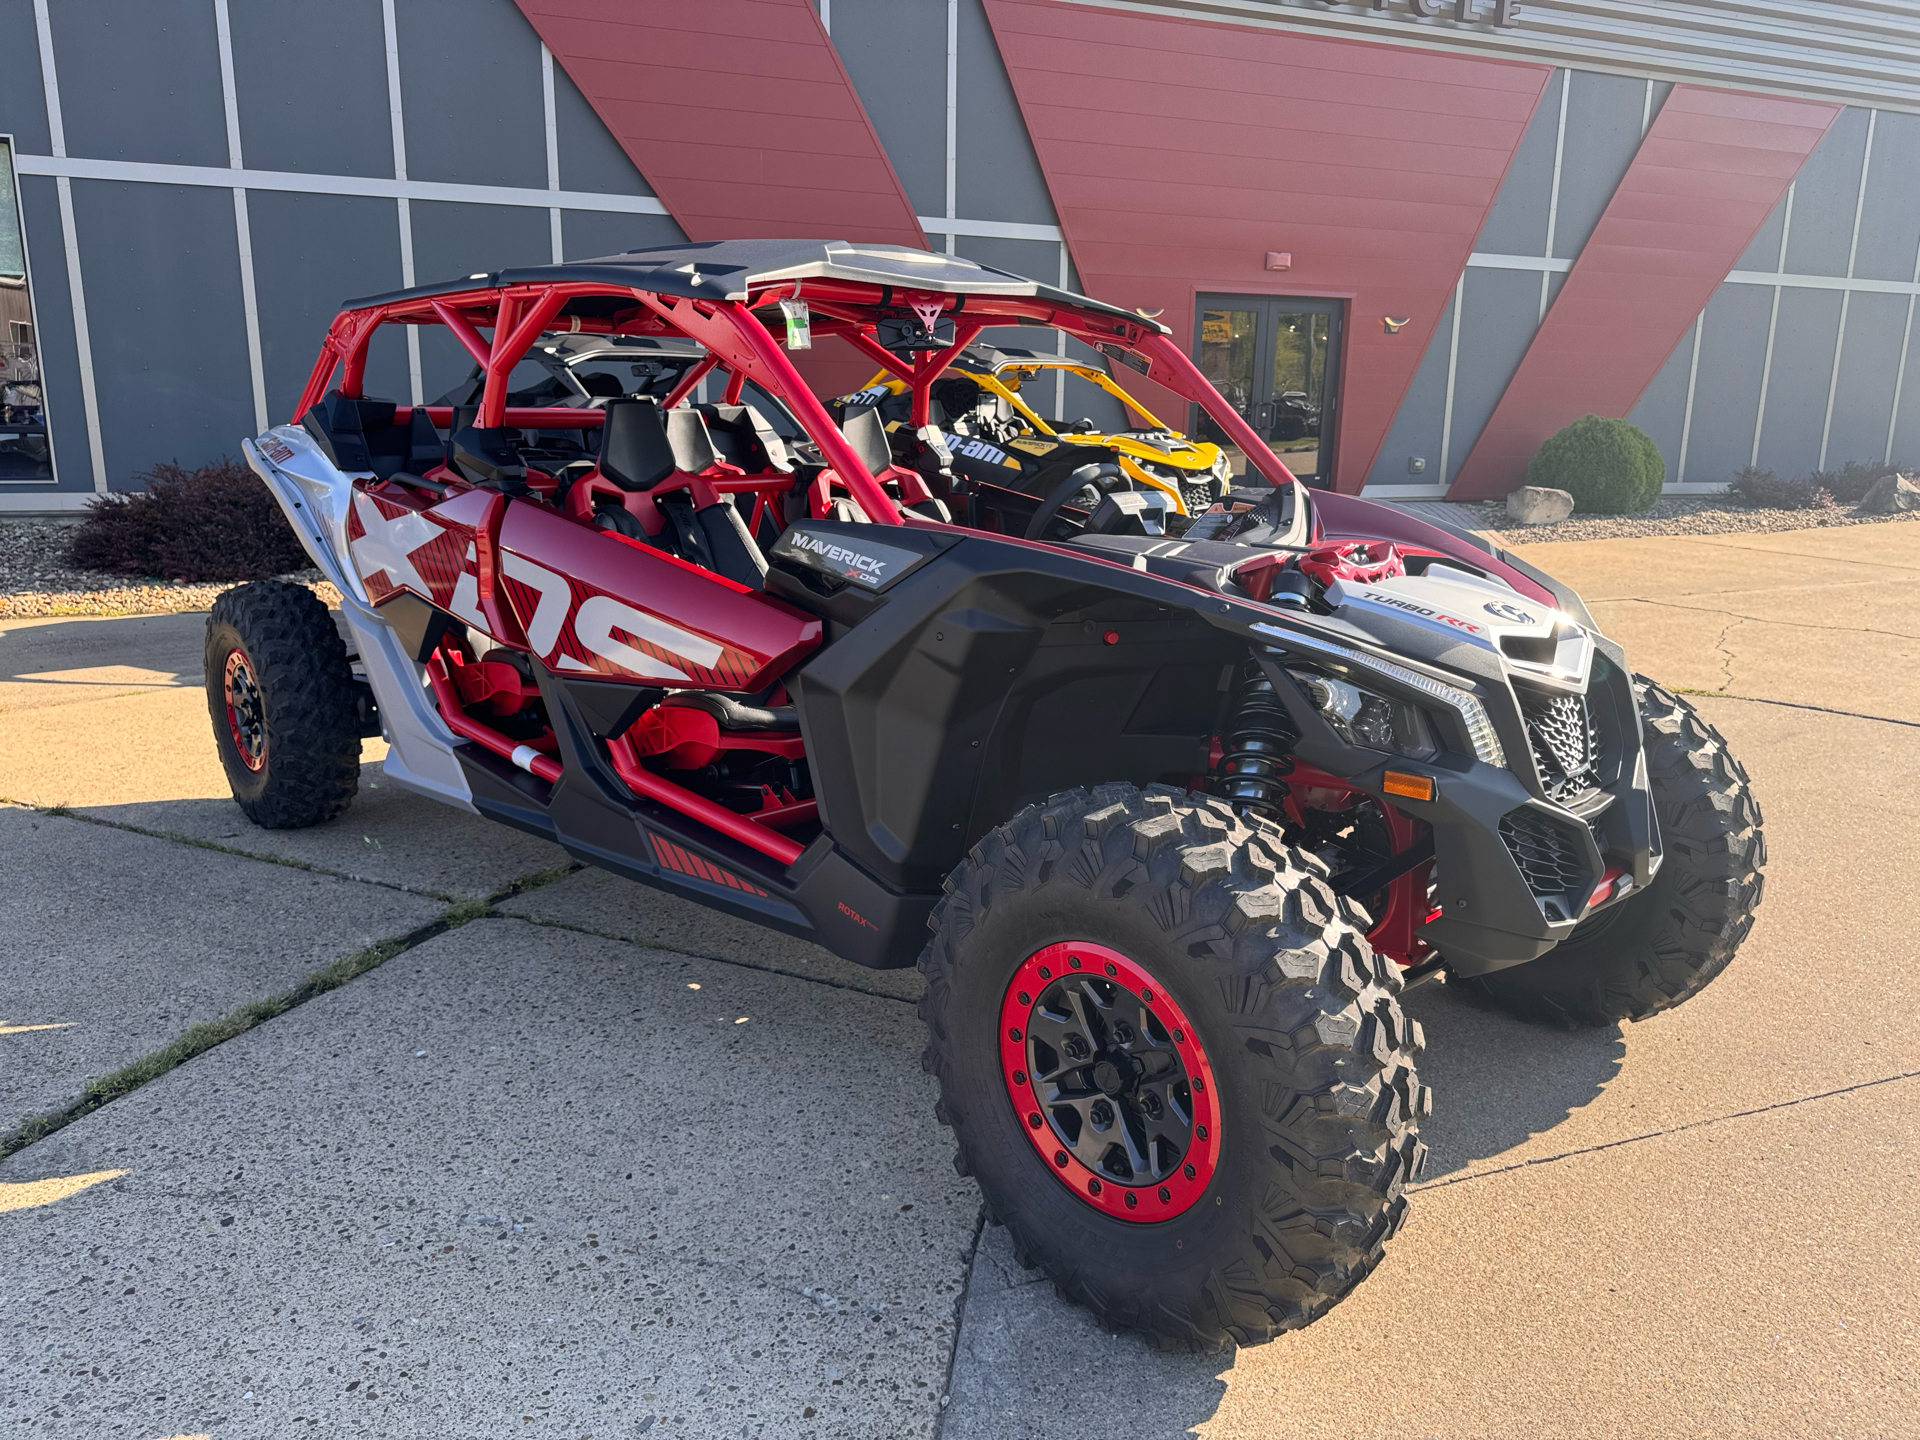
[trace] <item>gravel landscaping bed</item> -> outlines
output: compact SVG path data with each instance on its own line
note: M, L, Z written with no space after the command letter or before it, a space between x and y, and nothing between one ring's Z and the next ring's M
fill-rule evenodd
M228 584L171 582L156 578L76 569L64 559L71 532L80 523L77 518L0 518L0 619L193 612L208 609ZM282 577L310 585L325 603L338 605L339 593L315 569Z
M1664 496L1646 511L1628 515L1574 515L1565 520L1545 525L1523 525L1508 517L1504 500L1445 504L1445 509L1461 526L1498 534L1509 543L1576 541L1660 535L1702 535L1744 532L1783 531L1920 519L1918 514L1855 516L1849 506L1823 510L1752 509L1720 495Z

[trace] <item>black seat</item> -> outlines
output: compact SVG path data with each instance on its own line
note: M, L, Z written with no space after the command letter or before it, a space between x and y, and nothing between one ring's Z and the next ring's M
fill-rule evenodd
M622 399L609 401L605 407L599 455L600 473L626 491L647 491L679 468L661 412L652 399Z
M791 705L765 707L750 705L725 694L707 691L679 691L668 694L661 702L662 706L699 709L713 716L722 729L788 732L797 732L799 728L796 708Z
M667 433L678 470L693 474L697 474L711 467L721 459L708 432L704 418L697 410L681 407L666 413Z
M747 404L706 404L695 407L704 418L709 437L722 459L750 474L767 472L792 473L794 462L783 441L758 411Z
M845 411L841 424L842 431L857 456L870 473L877 476L893 464L891 449L884 421L877 406L850 407Z

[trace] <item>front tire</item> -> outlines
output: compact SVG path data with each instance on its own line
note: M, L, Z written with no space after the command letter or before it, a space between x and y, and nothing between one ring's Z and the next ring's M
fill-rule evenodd
M1469 981L1470 989L1520 1017L1570 1028L1644 1019L1688 1000L1724 970L1750 930L1762 895L1765 852L1762 817L1747 774L1721 735L1688 701L1643 676L1635 676L1650 788L1665 855L1661 868L1648 889L1587 919L1557 948L1536 960Z
M1114 784L1058 795L989 833L950 877L921 966L929 984L920 1008L931 1035L923 1063L940 1081L939 1119L956 1134L958 1170L978 1180L991 1217L1008 1228L1017 1254L1110 1327L1143 1331L1163 1348L1208 1350L1260 1341L1315 1320L1371 1272L1406 1213L1405 1186L1425 1160L1416 1125L1431 1103L1413 1068L1423 1037L1397 1005L1398 972L1373 952L1324 882L1320 865L1220 801L1171 789ZM1158 1161L1159 1124L1130 1149L1156 1172L1140 1173L1118 1155L1107 1170L1078 1127L1068 1086L1042 1083L1080 1062L1081 1113L1099 1127L1098 1105L1111 1096L1106 1126L1129 1119L1128 1097L1158 1121L1183 1112L1189 1128ZM1017 1019L1049 1003L1038 988L1065 977L1084 995L1083 1037L1054 1018L1044 1039L1059 1052L1043 1056ZM1168 1052L1156 1067L1127 1058L1144 1047ZM1165 1101L1147 1102L1148 1076L1158 1074Z
M341 637L327 609L308 588L277 580L236 586L217 597L208 621L205 657L207 698L217 746L235 801L251 821L267 829L302 829L339 817L356 794L360 757L360 715L352 672Z

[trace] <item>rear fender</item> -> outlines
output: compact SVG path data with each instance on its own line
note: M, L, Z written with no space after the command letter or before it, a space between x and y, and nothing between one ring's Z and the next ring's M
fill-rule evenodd
M472 811L471 791L453 748L458 742L427 698L423 672L394 630L371 605L347 548L346 520L352 497L352 479L333 467L298 427L282 426L241 444L246 460L274 496L309 556L342 596L341 609L378 708L382 731L390 746L383 768L386 777L398 785Z

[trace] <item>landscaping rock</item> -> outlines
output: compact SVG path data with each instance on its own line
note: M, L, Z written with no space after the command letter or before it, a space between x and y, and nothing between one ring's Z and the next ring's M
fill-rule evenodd
M1885 475L1870 488L1853 513L1861 515L1884 515L1920 511L1920 487L1911 476L1896 474Z
M1508 516L1522 524L1535 525L1555 523L1566 519L1573 511L1574 497L1566 490L1535 486L1523 486L1508 495L1506 503Z

